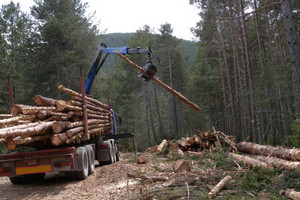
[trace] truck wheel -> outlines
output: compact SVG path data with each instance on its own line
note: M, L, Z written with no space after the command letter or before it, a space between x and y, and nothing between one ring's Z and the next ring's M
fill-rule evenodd
M76 151L78 162L78 169L79 167L80 171L75 171L75 177L79 180L83 180L87 178L88 176L89 169L88 168L88 157L86 149L83 147L78 147Z
M117 163L120 159L120 154L117 143L115 143L115 147L116 157L116 161Z
M95 154L92 146L90 145L86 145L85 148L87 152L88 156L88 166L89 174L94 174L95 166Z
M112 142L111 148L112 150L112 155L111 153L112 157L112 161L114 164L117 160L116 156L117 152L116 145L115 147L115 142Z

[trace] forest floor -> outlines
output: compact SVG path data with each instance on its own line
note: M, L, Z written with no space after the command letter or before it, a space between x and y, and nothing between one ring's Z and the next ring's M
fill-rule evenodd
M136 155L133 153L123 153L119 162L108 165L96 167L95 173L89 176L86 180L82 181L67 180L66 176L55 174L47 174L46 179L40 182L21 185L14 185L5 177L0 178L0 200L29 199L57 200L80 199L141 199L150 200L155 199L159 200L168 199L208 199L208 193L212 187L218 183L222 178L228 175L232 176L233 180L225 185L227 186L219 193L215 199L275 199L286 199L286 197L279 195L279 190L289 188L299 189L300 185L300 173L258 168L249 169L241 164L224 157L223 152L216 152L201 158L198 156L187 156L181 157L177 154L173 152L163 155L156 155L155 153L143 152ZM184 159L190 163L191 170L187 172L174 173L172 166L177 159ZM168 181L154 182L147 180L129 178L127 173L133 173L148 176L152 176L167 177ZM143 156L148 161L144 164L137 164L137 156Z

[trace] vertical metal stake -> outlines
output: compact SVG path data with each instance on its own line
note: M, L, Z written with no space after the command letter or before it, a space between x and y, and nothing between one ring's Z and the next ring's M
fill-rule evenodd
M84 123L85 138L86 140L90 139L88 124L88 118L87 114L86 101L85 96L84 81L82 72L82 68L80 66L80 76L81 86L82 100L83 104L82 109L83 107Z

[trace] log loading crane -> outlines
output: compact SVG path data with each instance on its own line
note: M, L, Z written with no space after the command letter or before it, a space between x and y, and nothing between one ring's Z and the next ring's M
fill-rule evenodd
M116 119L114 112L111 109L111 113L113 129L112 134L109 133L97 139L89 138L79 145L53 149L34 150L34 151L5 154L0 155L0 176L8 176L13 184L21 184L36 180L40 180L44 178L46 172L64 172L67 176L81 180L86 179L88 175L94 173L95 165L95 160L98 160L100 164L103 163L109 164L119 160L119 153L116 139L123 138L132 137L132 134L117 134ZM127 54L147 54L148 58L143 68L143 70L137 75L147 81L151 80L157 72L157 67L152 63L151 56L153 54L157 57L151 50L150 47L146 49L122 47L114 48L107 48L105 44L102 43L97 51L96 58L90 70L85 83L83 83L83 79L81 75L81 81L82 93L89 94L93 84L95 77L103 65L106 59L109 54L116 54L120 55ZM87 118L84 120L85 124L85 128L88 128L87 122ZM84 103L85 95L82 95L83 105ZM106 54L102 60L101 58L102 54Z

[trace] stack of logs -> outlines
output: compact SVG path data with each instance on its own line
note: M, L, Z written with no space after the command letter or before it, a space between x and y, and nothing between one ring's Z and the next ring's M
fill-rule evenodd
M232 150L236 151L235 140L234 136L229 136L220 131L208 132L204 132L197 130L196 129L197 134L193 135L192 137L182 138L183 139L177 141L178 144L180 149L184 152L188 151L197 152L207 151L211 152L214 148L218 146L221 147L228 147L229 151L233 151Z
M300 149L295 148L291 149L283 147L275 147L267 145L262 145L254 143L248 142L241 142L236 145L239 152L247 153L242 155L231 153L228 154L236 160L243 162L250 167L257 166L283 169L288 170L293 170L300 171Z
M11 114L0 114L0 136L0 143L4 143L8 150L15 150L18 146L27 145L34 147L39 147L45 145L53 145L55 146L79 143L87 139L89 137L85 137L84 129L83 110L82 95L61 85L57 88L71 96L71 100L67 101L52 99L38 95L33 98L34 103L38 106L33 106L16 104L11 107ZM109 106L101 102L89 97L86 97L87 119L89 131L88 134L92 137L102 135L106 133L111 133L112 126Z
M215 147L227 148L227 150L232 151L236 151L235 138L232 136L227 135L220 131L208 132L204 132L197 130L196 129L196 134L190 137L183 138L175 142L174 143L170 141L164 140L160 143L160 145L153 147L149 149L151 152L157 152L158 154L162 153L163 149L167 146L171 146L171 147L176 149L178 148L180 152L195 155L199 155L196 153L203 152L212 152Z

